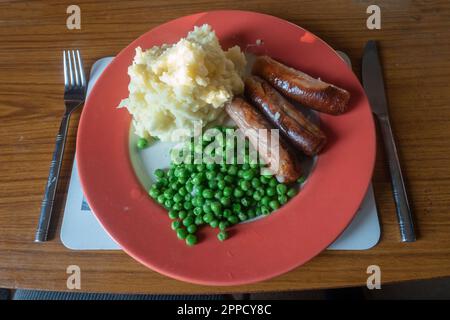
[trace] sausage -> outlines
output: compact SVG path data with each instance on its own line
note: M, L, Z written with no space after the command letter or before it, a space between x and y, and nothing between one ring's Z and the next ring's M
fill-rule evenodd
M256 76L250 76L245 81L245 95L269 120L274 126L278 127L284 136L296 147L308 156L312 156L319 153L326 143L326 136L316 125L312 123L295 107L290 103L267 82Z
M235 97L231 102L225 105L225 109L228 114L235 122L245 136L248 137L249 141L268 165L270 170L274 173L280 182L289 183L295 182L301 175L301 169L298 159L280 135L276 142L269 131L273 128L267 120L251 105L241 98ZM260 129L266 129L268 134L258 134Z
M347 110L350 97L350 92L333 85L314 78L298 70L289 67L266 56L257 57L252 68L252 73L265 79L273 86L285 95L307 107L312 108L318 111L334 115L342 114Z

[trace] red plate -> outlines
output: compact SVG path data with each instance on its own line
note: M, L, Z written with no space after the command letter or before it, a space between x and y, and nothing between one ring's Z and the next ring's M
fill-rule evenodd
M164 24L146 33L123 50L105 70L93 89L84 108L79 127L77 141L77 158L82 186L90 205L103 226L128 254L155 271L180 280L209 285L239 285L264 280L284 273L307 262L333 242L352 220L364 196L371 178L375 156L375 136L373 120L366 96L357 78L338 55L326 43L302 28L275 17L252 12L234 11L216 11L191 15ZM195 26L211 24L224 48L237 44L244 48L260 39L264 42L263 51L272 57L351 92L350 110L342 116L320 115L321 122L330 142L325 152L321 154L307 184L297 196L272 215L254 222L235 226L229 239L222 243L217 240L213 230L202 231L199 245L190 248L178 239L170 227L170 221L165 210L151 200L135 175L129 157L129 138L130 116L125 109L115 109L121 100L128 95L128 82L127 67L132 63L135 47L149 48L154 45L176 42Z

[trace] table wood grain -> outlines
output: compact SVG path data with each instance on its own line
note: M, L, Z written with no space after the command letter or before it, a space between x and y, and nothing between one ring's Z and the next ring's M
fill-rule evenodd
M67 265L78 265L81 269L82 290L101 292L189 293L254 292L339 287L365 285L367 277L366 270L369 265L379 265L382 271L382 283L446 276L450 276L450 55L450 3L446 1L378 1L382 14L381 30L367 30L366 25L366 8L373 1L309 1L267 0L227 1L223 0L129 1L75 1L81 8L81 30L68 30L65 25L67 6L73 2L51 0L47 1L0 1L0 287L66 290ZM280 17L306 28L322 38L335 48L348 53L358 75L363 47L367 40L375 39L379 41L393 126L418 231L418 241L410 244L400 243L394 205L383 150L379 147L373 181L382 228L381 241L375 248L365 251L325 251L307 264L279 277L256 284L234 287L210 287L189 284L174 280L147 269L122 252L112 251L79 252L66 249L59 240L59 231L67 185L72 165L79 112L72 117L51 233L54 240L44 244L32 243L56 135L63 109L61 51L68 48L80 48L87 67L101 57L113 55L141 34L162 23L187 14L214 9L235 9L259 11Z

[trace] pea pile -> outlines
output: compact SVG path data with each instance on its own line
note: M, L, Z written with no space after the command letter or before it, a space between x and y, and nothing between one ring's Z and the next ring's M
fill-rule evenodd
M227 228L238 223L263 215L267 215L284 204L297 193L297 189L278 182L274 176L261 174L261 169L264 165L250 161L248 156L249 146L246 140L244 151L243 164L237 164L237 152L236 143L224 140L221 150L225 151L231 145L235 150L231 164L226 163L226 156L221 163L198 164L172 161L169 170L157 169L154 173L157 180L149 190L149 195L168 210L168 215L172 221L171 227L176 233L179 239L185 240L186 244L190 246L194 245L198 242L196 234L200 227L206 225L218 229L217 237L221 242L228 238ZM191 160L200 149L193 141L188 141ZM209 138L204 135L201 139L201 144L204 149L211 143ZM226 127L219 127L220 131L225 134Z

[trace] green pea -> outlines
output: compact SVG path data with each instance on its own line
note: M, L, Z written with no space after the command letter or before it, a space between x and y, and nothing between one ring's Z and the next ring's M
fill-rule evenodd
M215 173L212 171L207 171L205 175L205 176L207 180L211 180L214 179Z
M250 205L250 200L248 198L244 197L241 199L241 204L245 207L249 207Z
M203 176L199 174L195 175L192 179L192 184L197 186L201 184L203 181Z
M255 189L260 187L261 185L261 181L257 178L253 178L251 182L252 185Z
M217 219L213 219L209 224L212 228L217 228L219 225L219 221Z
M147 147L148 146L148 142L147 139L143 138L139 138L137 142L137 145L138 149L143 149Z
M196 232L198 228L197 228L196 224L193 223L193 224L188 225L186 229L187 229L188 233L191 233L192 234Z
M168 184L168 179L166 178L160 178L158 182L163 186L167 186Z
M209 188L215 190L213 189L218 189L217 186L218 186L218 182L215 180L211 180L209 181L208 182L208 186Z
M235 203L232 205L232 209L234 213L240 213L241 211L241 205L239 203Z
M228 183L232 183L234 180L233 176L229 175L227 175L224 177L224 181Z
M268 187L266 190L267 197L268 196L270 196L271 197L275 195L276 193L276 189L272 187Z
M221 203L219 202L214 202L211 204L211 208L213 212L217 214L221 213L222 207Z
M193 206L191 202L186 201L183 205L184 209L188 210L192 209Z
M268 215L270 212L270 210L265 206L261 206L261 214L266 215Z
M184 200L187 202L190 202L192 198L191 194L187 193L189 194L187 194L184 196Z
M161 204L162 204L164 203L166 199L165 199L164 195L159 195L157 198L157 202Z
M206 164L206 169L210 171L212 171L216 169L216 165L213 163L211 164Z
M280 205L278 201L276 200L272 200L271 202L270 200L269 207L274 210L278 209Z
M233 224L237 224L239 222L239 218L237 216L233 215L232 215L231 216L227 218L230 223Z
M157 178L160 179L164 177L165 175L164 171L161 169L156 169L154 173Z
M240 186L242 190L247 191L251 188L251 182L246 180L244 180L240 182Z
M172 220L171 227L174 231L175 230L177 229L181 226L181 222L177 220L173 221Z
M287 191L287 186L284 184L279 184L276 186L276 190L278 194L282 195L286 193Z
M256 190L253 194L253 199L257 201L260 201L262 198L263 193L262 193L258 190Z
M205 165L203 164L200 164L196 165L196 170L199 172L201 172L205 171Z
M188 246L192 246L194 245L198 242L197 238L194 234L190 234L186 236L185 241Z
M194 223L194 218L195 217L191 216L188 215L182 222L185 227L186 225L186 227Z
M178 212L174 210L170 210L169 212L168 210L168 215L170 219L174 219L178 218Z
M178 193L179 195L184 197L187 193L188 193L186 189L181 187L180 189L179 187Z
M173 200L169 199L167 199L166 201L165 199L164 206L164 207L168 209L172 208L173 204L174 204Z
M269 186L272 187L276 187L278 184L278 180L277 182L276 178L272 177L269 182Z
M194 215L197 216L201 215L203 212L202 208L200 207L195 207L193 210Z
M173 197L173 201L176 203L182 202L181 201L185 198L179 194L175 194Z
M212 199L214 196L214 192L213 194L212 190L208 189L204 189L206 190L203 190L202 195L205 199Z
M297 190L293 188L290 188L287 193L287 196L290 198L294 197L297 193Z
M260 176L260 182L263 184L268 184L269 182L269 178L265 176L261 175L263 176Z
M286 195L279 195L278 198L279 203L282 205L286 203L287 203L288 199Z
M219 241L223 241L227 239L228 237L228 233L224 230L220 231L217 235L217 237Z
M159 190L156 188L151 188L149 191L149 195L154 199L156 199L157 198L159 194Z
M198 226L202 225L204 223L203 218L200 214L199 216L196 216L194 220L195 225Z
M203 204L202 208L204 213L207 214L212 213L212 210L210 205L206 203L204 204Z
M232 211L229 209L225 209L223 212L223 217L226 218L227 218L232 215Z
M208 213L203 216L203 221L206 223L210 223L214 218L214 217L212 213Z
M220 203L224 206L229 206L231 203L231 198L229 197L224 197L226 196L220 198Z
M200 185L195 185L192 191L193 195L196 196L201 196L204 189L204 187Z
M247 214L244 213L240 213L238 216L239 220L242 221L246 221L248 218Z
M217 191L214 193L214 197L215 199L220 200L223 196L223 192L219 190L220 191Z
M228 197L232 195L233 191L233 189L229 187L225 187L223 190L223 195L226 197Z
M193 189L193 185L192 181L187 181L185 187L186 191L188 192L192 192Z
M254 209L249 209L247 213L248 219L252 219L255 218L256 214L256 210Z
M217 186L219 190L224 190L224 189L226 186L226 184L224 180L218 180L217 185Z
M249 170L248 170L244 171L244 172L242 176L243 179L248 180L252 180L254 176L254 175L253 171Z
M238 169L235 165L231 165L228 169L228 171L227 171L229 175L235 176L237 174L238 170Z
M243 196L244 196L244 191L243 193L242 189L238 188L235 188L233 193L234 197L239 198Z
M185 219L187 217L188 213L186 211L182 210L183 211L179 211L178 216L180 219Z
M186 230L186 229L180 227L176 229L177 236L178 238L183 240L184 239L187 237L188 233Z
M305 177L301 176L303 177L300 177L297 181L297 183L302 184L305 182Z
M220 221L219 224L219 228L220 230L224 230L229 226L229 222L227 221Z
M163 194L166 200L167 199L172 199L174 193L173 190L169 189L168 189L166 190L165 190Z

